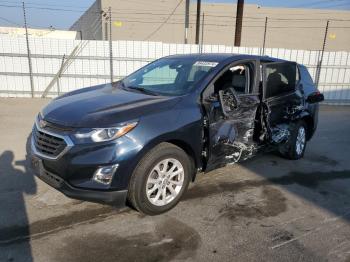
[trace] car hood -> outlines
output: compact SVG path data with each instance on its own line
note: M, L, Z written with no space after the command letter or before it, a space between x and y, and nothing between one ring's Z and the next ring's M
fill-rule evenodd
M163 111L167 109L171 109L181 98L180 97L154 96L134 91L127 91L110 84L106 84L93 87L86 88L71 92L55 99L44 108L41 113L44 120L59 125L69 127L106 127L115 125L115 124L137 119L145 115Z

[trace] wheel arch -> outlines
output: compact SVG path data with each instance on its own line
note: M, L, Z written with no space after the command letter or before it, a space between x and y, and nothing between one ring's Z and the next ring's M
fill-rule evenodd
M196 176L197 170L197 169L201 168L202 165L200 156L196 152L192 145L187 141L183 139L169 135L165 135L165 136L158 137L151 140L146 144L144 145L142 149L138 152L133 161L132 168L133 166L132 170L135 170L137 164L142 158L148 152L158 145L162 143L169 143L179 147L180 148L185 151L185 152L189 157L192 167L191 165L192 171L192 181L194 181Z
M192 181L194 181L196 176L197 170L201 165L198 160L196 156L195 152L190 144L189 145L186 141L178 139L172 139L168 140L163 142L165 142L170 143L177 146L186 152L186 153L189 157L191 162L192 176Z
M314 129L314 120L311 115L307 114L303 116L302 115L301 120L303 120L305 122L307 130L306 129L307 136L307 140L310 140L312 138Z

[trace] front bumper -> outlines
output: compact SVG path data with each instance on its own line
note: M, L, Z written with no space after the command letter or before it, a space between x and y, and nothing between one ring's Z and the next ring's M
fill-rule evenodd
M114 206L124 206L126 202L127 194L127 190L110 191L96 190L78 188L70 185L69 183L62 178L46 170L41 159L34 155L32 155L31 160L32 166L36 175L43 181L49 185L61 192L68 197L76 199L90 201L100 203L104 203L111 204Z
M95 192L123 191L127 189L130 177L138 161L137 154L142 147L137 140L126 135L112 141L98 143L74 144L70 138L70 131L53 131L47 128L40 128L37 122L35 125L36 130L33 127L33 132L37 131L61 139L65 141L66 147L63 151L56 156L49 156L37 150L37 145L33 134L31 138L31 154L41 160L43 166L46 171L55 175L62 179L70 186L74 188ZM118 167L112 176L112 181L108 184L100 183L93 180L94 175L98 169L117 165ZM45 142L48 139L44 137Z

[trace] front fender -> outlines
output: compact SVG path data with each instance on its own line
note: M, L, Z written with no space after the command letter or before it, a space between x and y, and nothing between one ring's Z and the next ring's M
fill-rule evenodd
M141 119L138 127L130 133L129 139L134 144L124 150L131 150L126 154L127 156L120 165L117 172L119 172L115 181L113 181L116 188L120 188L124 189L128 187L129 181L137 165L148 152L157 145L163 142L169 142L182 147L181 145L185 145L185 148L183 148L186 152L190 151L193 153L192 157L193 157L197 166L201 164L202 136L202 126L201 115L196 114L193 110L183 112L175 110L173 110L166 112L162 112L152 116L147 116Z

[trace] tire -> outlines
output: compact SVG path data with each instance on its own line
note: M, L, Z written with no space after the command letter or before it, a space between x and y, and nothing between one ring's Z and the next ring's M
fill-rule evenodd
M191 160L184 150L170 143L161 143L149 151L141 160L136 167L133 173L129 184L128 193L128 200L131 205L140 212L149 215L155 215L163 213L175 207L187 189L191 179L192 169ZM174 190L170 193L170 186ZM152 192L151 194L147 194L147 192ZM168 169L168 173L164 171ZM164 196L164 189L165 191L165 199ZM180 171L182 167L183 172ZM173 175L177 173L179 175Z
M297 160L303 157L306 148L307 140L307 126L305 122L301 120L299 121L291 124L290 127L290 136L288 141L286 145L282 146L282 148L280 148L280 152L285 158L293 160Z

